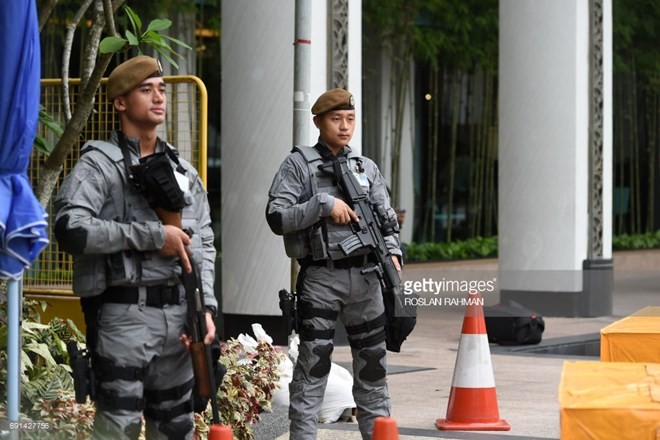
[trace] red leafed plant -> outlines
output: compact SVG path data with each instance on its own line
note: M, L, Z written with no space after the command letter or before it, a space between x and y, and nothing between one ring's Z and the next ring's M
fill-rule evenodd
M222 347L222 354L220 360L227 368L227 372L217 394L221 423L231 426L235 440L253 440L251 425L259 421L261 412L270 410L274 391L279 377L278 366L285 355L268 342L263 340L258 342L255 349L247 349L237 339L229 339ZM196 426L195 435L196 439L205 439L211 420L210 405L202 416L196 414Z

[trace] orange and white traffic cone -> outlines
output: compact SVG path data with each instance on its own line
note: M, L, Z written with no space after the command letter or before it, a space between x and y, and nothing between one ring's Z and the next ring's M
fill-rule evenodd
M393 418L385 417L376 417L374 424L374 428L372 434L372 440L399 440L399 435L398 430L396 422Z
M445 419L436 419L436 427L441 430L489 430L506 431L511 429L510 425L504 420L500 419L486 327L483 309L483 300L479 292L471 292L467 299L467 304L455 366L453 380Z
M228 425L213 424L210 428L207 439L210 440L233 440L233 434L231 429Z

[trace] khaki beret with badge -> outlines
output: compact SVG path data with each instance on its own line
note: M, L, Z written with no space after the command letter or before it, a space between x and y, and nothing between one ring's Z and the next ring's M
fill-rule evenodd
M354 110L355 103L353 95L344 89L339 88L335 88L324 93L319 97L312 107L311 112L314 115L320 115L332 110Z
M107 94L110 101L129 92L143 82L146 78L157 76L162 76L162 68L160 63L157 59L147 56L141 55L128 60L116 67L110 74L107 85Z

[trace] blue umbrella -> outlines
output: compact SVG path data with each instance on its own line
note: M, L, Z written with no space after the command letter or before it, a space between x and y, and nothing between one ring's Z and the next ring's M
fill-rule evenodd
M0 7L0 28L4 34L0 42L0 54L2 61L0 72L0 278L9 279L7 297L8 332L7 341L8 371L7 386L8 414L9 420L18 421L20 394L19 386L21 290L19 285L24 269L30 265L48 243L46 213L35 197L26 173L38 122L40 91L40 47L35 0L3 1Z

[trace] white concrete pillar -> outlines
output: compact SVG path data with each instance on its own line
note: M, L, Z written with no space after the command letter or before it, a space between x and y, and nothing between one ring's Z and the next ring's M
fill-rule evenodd
M260 322L271 334L280 330L281 314L278 303L278 289L290 287L290 260L286 257L282 239L271 232L264 218L268 189L279 166L293 146L293 93L295 0L254 0L243 2L224 0L222 4L222 286L222 301L227 337L248 330L251 322ZM327 73L328 14L326 2L314 1L312 5L312 44L311 103L328 88ZM356 20L349 29L349 88L359 104L361 95L360 32L360 2L350 1L349 20ZM310 114L310 146L316 142L318 135ZM361 137L359 127L352 144L359 145Z
M588 246L590 242L590 146L591 138L592 42L590 0L538 0L532 1L500 0L500 25L499 94L500 110L499 145L499 246L500 286L502 299L513 299L545 315L587 315L608 311L602 305L609 302L611 311L611 290L585 288L587 277L583 271L591 257ZM603 0L604 48L603 68L605 72L603 130L604 179L611 179L611 0ZM602 200L607 200L600 219L604 226L600 238L603 242L603 254L592 257L604 261L611 257L611 181L603 184Z

